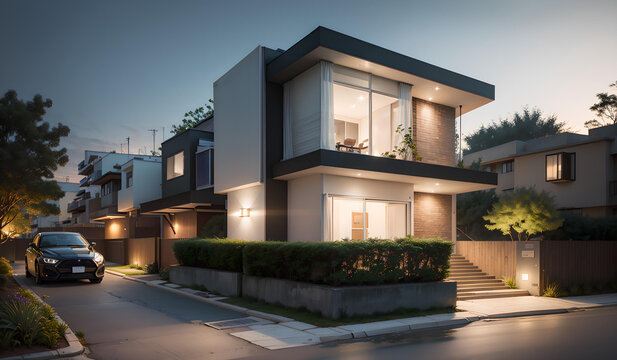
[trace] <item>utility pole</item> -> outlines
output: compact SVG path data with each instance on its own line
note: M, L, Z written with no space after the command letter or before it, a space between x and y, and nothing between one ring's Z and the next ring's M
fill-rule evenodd
M127 142L127 154L130 154L130 137L128 137L126 138Z
M160 131L156 129L148 129L150 130L147 130L152 132L153 140L153 154L157 153L156 152L155 144L155 140L156 132Z
M163 125L162 130L162 140L165 141L165 128Z

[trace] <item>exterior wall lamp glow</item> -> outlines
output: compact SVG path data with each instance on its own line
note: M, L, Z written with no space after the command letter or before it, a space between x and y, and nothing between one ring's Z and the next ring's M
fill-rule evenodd
M241 208L240 217L250 217L250 208Z

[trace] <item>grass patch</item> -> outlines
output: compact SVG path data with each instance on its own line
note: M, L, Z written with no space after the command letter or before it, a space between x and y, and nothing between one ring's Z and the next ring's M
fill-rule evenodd
M455 312L455 308L443 308L423 310L413 309L403 309L387 314L380 314L361 316L354 316L336 320L324 317L317 313L312 312L306 309L295 309L286 307L279 305L270 304L253 299L242 297L230 297L221 301L226 303L259 311L291 318L298 321L321 327L331 327L361 323L390 320L395 319L421 316Z
M75 332L75 335L83 346L87 346L88 344L87 340L85 336L85 332L83 330L79 330Z
M120 266L106 267L107 270L109 270L121 273L127 275L142 275L149 274L140 267L135 265L122 265L124 266Z

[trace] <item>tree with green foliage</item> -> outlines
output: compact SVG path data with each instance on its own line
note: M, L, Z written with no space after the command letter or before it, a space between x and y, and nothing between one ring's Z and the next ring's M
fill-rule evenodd
M503 193L499 198L487 215L482 218L490 223L485 225L487 229L500 231L504 235L509 235L512 240L524 241L529 240L530 236L547 231L555 230L561 226L563 222L555 209L553 198L545 191L539 193L533 188L521 187L512 191Z
M487 127L483 126L472 134L464 137L468 147L464 150L464 154L471 153L516 140L525 141L530 139L552 135L565 131L565 122L558 122L556 116L552 115L545 118L539 109L529 110L526 106L521 113L518 112L513 115L512 119L506 119L502 120L498 123L494 122Z
M589 128L593 128L615 124L617 124L617 94L609 94L605 92L596 94L598 102L592 105L589 109L595 112L596 118L585 122L585 127ZM617 88L617 81L616 81L608 86Z
M457 230L462 234L461 239L466 240L491 240L495 238L495 234L484 227L487 223L483 218L495 203L498 199L494 189L460 194L456 196L457 216Z
M184 114L184 117L180 125L172 125L171 133L178 134L186 130L194 127L201 122L211 115L212 115L214 111L213 107L214 103L212 99L207 100L211 104L206 104L203 106L195 109Z
M70 129L61 123L54 127L42 120L47 108L53 106L50 99L45 100L39 95L34 96L32 101L25 102L17 98L17 92L10 90L0 100L0 229L3 243L17 233L23 226L25 214L38 215L50 215L59 213L58 205L47 202L60 199L64 194L57 182L52 180L55 170L60 166L65 166L69 159L66 148L59 148L61 138L69 135Z

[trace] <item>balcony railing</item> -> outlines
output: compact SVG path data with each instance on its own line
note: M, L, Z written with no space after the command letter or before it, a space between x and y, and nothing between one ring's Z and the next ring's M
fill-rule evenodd
M86 208L85 207L87 199L83 199L79 200L75 200L71 202L67 205L67 211L69 212L73 212L77 210L82 207Z
M85 177L80 180L80 187L85 186L89 183L90 179L90 177L88 176Z

